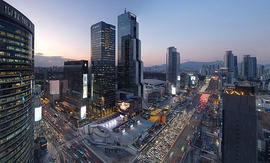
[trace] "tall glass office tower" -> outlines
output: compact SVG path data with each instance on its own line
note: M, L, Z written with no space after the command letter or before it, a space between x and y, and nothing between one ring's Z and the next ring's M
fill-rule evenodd
M226 51L225 55L224 56L224 67L228 69L227 80L227 84L233 84L234 82L234 73L235 69L234 56L232 52L233 51Z
M244 55L242 65L241 73L243 78L249 80L251 80L257 77L257 61L256 57L252 57L249 55Z
M167 91L169 93L175 93L172 91L174 87L175 88L177 93L180 89L180 54L175 47L170 47L167 49L166 60L166 73Z
M2 0L0 2L0 162L34 162L34 123L33 94L32 90L34 82L34 25L28 18L19 11Z
M139 39L139 25L136 20L136 16L130 12L125 12L118 16L118 90L122 91L131 92L136 96L142 97L143 93L143 87L142 83L143 75L143 63L141 60L141 43Z
M91 48L92 52L91 61L91 95L92 107L93 111L103 116L110 114L112 112L115 105L115 26L106 23L102 21L98 23L91 26Z

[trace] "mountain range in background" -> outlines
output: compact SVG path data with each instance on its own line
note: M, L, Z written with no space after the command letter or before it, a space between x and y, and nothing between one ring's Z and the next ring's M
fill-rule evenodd
M223 64L223 61L217 60L216 61L206 62L201 62L191 61L185 62L180 64L180 68L182 69L189 70L197 70L201 69L203 65L221 65L222 68ZM163 65L157 65L146 67L144 67L144 70L147 70L149 68L152 70L150 71L162 72L166 72L166 64L161 64ZM270 64L266 64L265 67L266 69L270 68ZM238 67L240 70L241 64L241 63L238 63Z
M189 70L197 70L201 69L203 65L221 65L221 66L223 65L223 61L216 60L218 61L206 62L201 62L191 61L185 62L180 64L180 68L182 69ZM161 64L163 65L157 65L148 67L144 67L144 68L146 71L149 67L151 70L152 71L157 71L161 72L166 71L166 64Z
M55 66L62 67L64 66L64 62L70 60L75 60L73 59L67 58L60 56L46 56L41 53L36 53L35 56L35 67L51 67ZM185 62L180 64L181 69L192 70L197 70L201 69L203 65L219 65L223 66L223 61L217 60L218 61L207 62L203 62L191 61ZM163 65L158 65L146 67L144 67L144 70L147 70L149 67L151 70L152 71L165 72L166 70L166 64L161 64ZM268 68L270 68L270 64L266 64L265 66L266 70ZM241 65L239 62L238 64L239 68Z

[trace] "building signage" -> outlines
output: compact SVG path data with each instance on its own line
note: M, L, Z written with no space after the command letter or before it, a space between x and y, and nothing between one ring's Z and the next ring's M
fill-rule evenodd
M87 81L87 74L83 74L83 98L87 98L88 94L88 90Z

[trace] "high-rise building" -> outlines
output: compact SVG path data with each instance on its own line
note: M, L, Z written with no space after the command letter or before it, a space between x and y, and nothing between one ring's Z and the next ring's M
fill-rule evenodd
M167 92L170 93L174 94L180 90L180 54L175 47L170 47L167 49L166 58L166 76L167 88Z
M235 90L227 90L223 95L223 111L222 116L223 120L222 133L222 163L241 162L248 162L257 163L257 140L258 136L257 127L257 117L254 92L254 87L235 86Z
M95 112L100 114L102 116L109 114L113 111L113 107L115 106L115 26L108 24L104 22L100 22L91 26L91 47L92 51L91 62L91 94L92 108Z
M86 60L80 60L78 61L68 61L64 62L64 79L66 79L68 83L67 86L68 87L65 91L65 96L64 94L63 98L79 108L82 106L86 105L86 100L88 96L88 61Z
M137 21L136 15L135 15L130 12L125 12L118 16L118 90L132 93L136 96L142 97L143 93L143 86L142 82L143 76L143 63L141 60L141 42L139 39L139 25Z
M241 74L243 78L249 80L253 79L257 77L257 61L256 57L252 57L249 55L244 55L242 65Z
M0 162L34 162L34 117L33 96L34 74L34 24L22 13L7 3L1 0L0 3Z
M224 67L229 69L227 70L229 71L234 71L234 56L232 52L233 51L226 51L225 55L224 56Z
M265 73L265 66L263 65L258 65L257 72L257 78L259 79L263 79L263 77Z
M228 69L227 78L227 84L233 84L234 80L234 71L235 69L234 56L232 52L233 51L226 51L226 54L224 56L224 68L227 68Z
M238 61L237 56L234 56L234 78L237 79L238 77Z

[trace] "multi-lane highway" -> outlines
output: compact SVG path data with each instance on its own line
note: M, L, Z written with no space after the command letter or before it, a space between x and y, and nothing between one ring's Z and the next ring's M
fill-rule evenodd
M200 120L192 116L190 120L190 121L187 122L185 128L184 127L183 131L180 131L181 133L168 153L165 158L162 162L166 163L169 162L179 161L181 160L186 149L184 150L183 150L180 148L184 146L188 148L189 148L189 144L187 140L186 140L189 135L193 135L192 134L195 130L193 126L196 126Z

